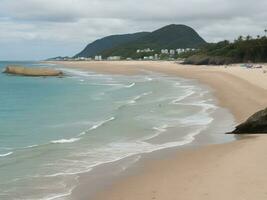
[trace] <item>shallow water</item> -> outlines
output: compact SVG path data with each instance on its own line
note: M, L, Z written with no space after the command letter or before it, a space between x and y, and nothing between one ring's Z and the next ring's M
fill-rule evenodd
M0 199L63 199L69 195L78 182L78 174L89 171L102 164L116 161L126 157L167 148L180 146L192 143L197 135L203 132L213 121L213 114L218 108L206 88L201 87L194 81L149 72L144 75L132 76L106 75L69 69L63 69L69 75L65 78L38 78L22 77L0 74ZM40 63L27 62L22 64L42 67ZM0 62L0 69L10 63ZM50 67L61 67L52 65Z

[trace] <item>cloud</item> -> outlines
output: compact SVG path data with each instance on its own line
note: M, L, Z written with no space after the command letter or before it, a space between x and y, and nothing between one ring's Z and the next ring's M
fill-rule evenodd
M267 5L267 0L258 0L257 2L250 0L167 0L134 0L55 0L1 0L0 9L0 45L12 44L19 49L24 49L30 53L37 44L41 44L50 52L40 51L38 57L44 57L53 53L55 55L62 55L63 50L59 49L64 45L70 49L64 49L64 53L71 55L76 53L77 47L82 48L89 42L107 35L141 31L151 31L171 23L184 24L194 27L207 41L217 41L223 39L233 39L240 35L254 35L263 34L263 31L267 25L266 21L267 15L265 9ZM0 59L6 58L8 53L3 54L2 50L0 50ZM11 57L22 57L17 54L10 52Z

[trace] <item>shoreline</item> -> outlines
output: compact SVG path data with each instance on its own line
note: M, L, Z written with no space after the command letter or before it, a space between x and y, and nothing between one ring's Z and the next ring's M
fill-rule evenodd
M267 159L260 160L265 158L263 148L267 144L267 140L265 136L253 136L254 139L244 139L229 143L216 145L210 145L196 149L176 152L170 159L156 160L146 164L141 172L117 181L104 192L100 192L96 199L137 199L177 199L178 197L182 199L232 199L230 198L238 199L251 198L253 193L258 199L266 199L266 195L264 191L263 187L267 182L261 175L265 170L267 166ZM260 70L251 71L237 67L215 67L183 66L169 62L120 62L94 62L56 63L63 64L68 67L77 67L84 70L91 70L103 73L114 73L130 75L140 73L145 70L163 73L170 75L174 75L190 79L194 79L212 88L214 96L219 100L219 105L230 110L233 114L238 122L243 121L252 114L266 106L267 93L266 80L266 73L264 76ZM257 187L250 182L260 183ZM256 161L261 161L261 166L258 166ZM242 168L246 173L240 172ZM250 191L246 191L249 186ZM257 173L253 173L256 169ZM220 184L215 185L216 182Z

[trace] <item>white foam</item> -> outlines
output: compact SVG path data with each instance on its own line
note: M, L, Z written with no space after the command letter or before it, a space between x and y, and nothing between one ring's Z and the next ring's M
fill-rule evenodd
M88 72L71 69L61 68L59 69L65 72L70 74L75 75L82 77L90 77L90 74Z
M64 139L56 140L51 141L51 143L56 144L71 143L75 142L80 140L82 138L72 138L68 139Z
M144 78L148 81L152 81L154 79L150 77L146 77Z
M30 148L38 147L38 145L30 145L26 147L25 148L25 149Z
M7 152L9 153L1 154L0 153L0 157L6 157L14 153L12 152Z
M118 83L90 83L90 85L103 86L114 86L127 87L127 85L125 85Z
M163 125L158 127L153 127L153 129L159 132L163 132L167 131L168 125L166 124Z
M135 86L136 84L137 83L132 83L132 84L124 86L126 88L130 88Z
M146 92L133 98L133 99L128 101L128 103L133 104L135 103L142 98L142 97L147 96L153 93L151 90L150 92Z
M91 127L87 130L79 134L79 136L84 135L88 132L96 129L111 121L115 120L115 117L112 117L106 120L101 121L97 123Z
M70 195L71 195L73 189L70 189L72 190L66 193L59 194L53 195L55 196L50 195L39 200L50 200L63 199L61 198L66 197Z
M189 91L184 95L175 99L171 101L171 104L175 104L173 105L179 104L179 102L192 95L196 93L195 92L191 90L192 91Z

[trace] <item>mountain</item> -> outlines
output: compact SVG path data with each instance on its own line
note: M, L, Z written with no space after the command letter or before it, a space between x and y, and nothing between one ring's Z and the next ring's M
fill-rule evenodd
M101 52L104 57L113 56L119 55L125 57L130 57L135 53L137 49L142 49L149 48L154 50L158 52L162 49L166 49L189 48L197 48L202 45L206 44L205 40L199 36L197 32L192 28L185 25L178 25L172 24L159 29L136 40Z
M74 56L75 57L93 57L98 54L99 54L106 50L114 48L120 45L134 41L149 34L148 32L140 32L138 33L128 34L118 35L114 35L105 37L101 39L97 40L92 43L88 44L81 52Z
M154 50L154 53L159 53L161 49L166 49L189 48L197 48L205 44L206 44L205 40L199 36L199 34L193 29L185 25L178 25L172 24L151 32L144 32L132 34L120 35L115 35L106 37L96 41L90 44L80 53L74 57L91 57L97 54L101 54L105 58L109 56L121 56L125 58L130 57L137 58L136 49L142 49L149 48Z

